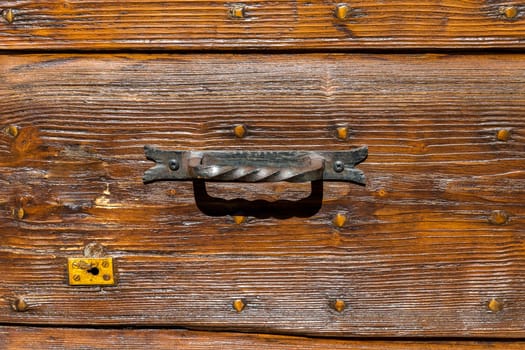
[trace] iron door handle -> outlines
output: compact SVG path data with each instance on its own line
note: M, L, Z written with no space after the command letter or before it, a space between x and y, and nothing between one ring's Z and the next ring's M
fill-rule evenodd
M279 181L296 182L308 182L320 180L343 181L365 184L365 174L354 166L366 159L368 152L367 145L346 151L189 151L171 151L161 150L151 146L145 146L145 153L147 158L156 162L156 165L146 171L143 178L144 183L166 180L197 180L231 182L275 182Z

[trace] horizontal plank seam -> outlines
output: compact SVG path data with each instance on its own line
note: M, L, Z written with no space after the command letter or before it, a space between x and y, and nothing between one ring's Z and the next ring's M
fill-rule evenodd
M458 342L470 343L474 341L477 342L492 342L507 343L524 342L525 338L491 337L482 337L478 336L468 337L432 337L434 336L408 337L404 336L394 337L356 337L352 336L348 337L320 336L305 335L295 332L256 332L258 333L233 330L216 329L193 327L168 326L148 325L125 325L119 326L115 325L57 324L8 323L0 323L0 328L29 328L52 329L102 330L114 331L121 330L154 330L177 331L202 332L211 334L242 335L286 336L304 340L321 340L358 341L365 341L369 342L378 341L399 342L397 343L410 342L422 342L426 343L433 342L439 343Z
M525 54L525 48L476 48L454 47L445 48L441 47L427 47L423 46L418 48L336 48L326 49L306 48L302 49L298 48L276 48L266 49L262 48L218 49L147 49L142 48L102 49L93 50L89 48L63 49L58 48L40 49L10 49L0 48L0 55L13 55L22 54L26 55L37 54L80 54L84 55L111 54L146 54L150 55L161 54L194 55L219 55L232 54L241 55L246 54L269 55L314 54L326 54L337 53L360 54L383 54L387 55L396 54L450 54L473 55L510 54Z

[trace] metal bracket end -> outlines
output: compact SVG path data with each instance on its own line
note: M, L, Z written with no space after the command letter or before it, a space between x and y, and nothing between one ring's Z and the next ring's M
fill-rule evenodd
M147 159L155 162L156 165L146 170L143 176L143 183L147 184L153 182L160 180L164 180L167 173L169 174L169 161L170 157L174 157L173 152L161 150L153 146L149 145L145 145L144 148L145 154Z

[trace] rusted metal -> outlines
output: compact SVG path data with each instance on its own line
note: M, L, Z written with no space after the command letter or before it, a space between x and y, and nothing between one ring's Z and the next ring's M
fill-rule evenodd
M307 182L319 180L344 181L365 184L365 174L354 166L366 159L369 149L365 146L345 151L323 151L319 152L299 151L170 151L160 150L151 146L145 146L146 157L156 162L156 165L145 172L143 179L145 183L164 180L198 180L232 182L276 182L280 181L295 182Z

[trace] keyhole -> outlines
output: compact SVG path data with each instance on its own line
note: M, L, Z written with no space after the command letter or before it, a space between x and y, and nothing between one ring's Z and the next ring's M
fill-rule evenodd
M91 269L87 270L87 272L93 274L91 275L97 276L99 273L100 272L98 268L96 267L92 267Z

